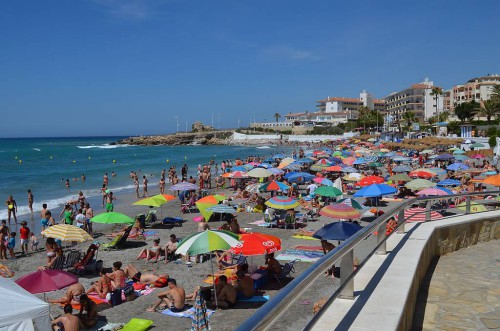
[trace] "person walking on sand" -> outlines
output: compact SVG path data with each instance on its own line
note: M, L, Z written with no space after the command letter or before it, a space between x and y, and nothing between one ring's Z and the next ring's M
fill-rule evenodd
M86 202L85 209L85 231L87 231L91 236L93 235L93 231L92 227L91 218L93 218L93 210L88 202Z
M117 199L114 197L113 192L110 191L107 195L106 200L106 212L113 212L114 207L113 202L113 201Z
M31 214L33 214L33 207L34 197L32 193L31 189L29 189L27 190L28 194L28 206L30 210Z
M9 226L11 223L11 216L13 217L16 224L17 224L17 219L16 215L17 211L17 204L12 195L9 195L9 196L6 202L5 203L7 207L8 215L8 220Z
M148 184L148 180L144 174L143 177L143 198L146 197L148 197L148 193L147 188Z
M31 232L29 228L27 227L27 223L26 221L22 221L21 224L21 228L19 229L20 237L20 241L22 252L23 256L24 255L28 254L29 236L30 232Z

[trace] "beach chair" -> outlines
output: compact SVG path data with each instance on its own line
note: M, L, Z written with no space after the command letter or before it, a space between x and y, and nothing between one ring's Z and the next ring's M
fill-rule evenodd
M300 260L294 260L289 262L284 265L282 265L281 272L280 274L275 274L274 277L279 284L281 285L280 279L284 279L290 276L290 273L295 272L294 268L294 264Z
M91 272L95 273L97 264L95 258L97 257L97 253L99 248L99 245L95 244L91 244L87 251L85 255L81 260L76 262L73 266L73 268L69 271L71 271L77 274L82 274L86 272Z
M148 224L156 223L158 220L157 216L156 215L157 211L155 210L150 210L145 217L145 223Z
M225 267L229 267L242 264L247 263L247 260L245 256L241 254L237 254L239 255L233 255L232 258L231 262L227 262L221 261L221 265L225 268Z
M81 252L79 251L68 251L65 258L64 269L72 268L80 259L81 255Z
M65 265L64 260L64 255L59 256L55 257L55 260L51 268L49 269L56 270L63 270Z
M196 203L195 205L196 200L195 196L192 196L188 202L181 205L181 212L184 213L189 213L196 212L197 210Z
M133 226L134 225L130 225L125 231L123 235L120 234L115 237L109 244L102 244L103 249L106 250L118 249L121 246L123 246L127 239L130 233Z
M296 221L295 216L291 215L292 214L287 214L284 220L284 225L285 229L288 229L289 226L295 229L296 227Z

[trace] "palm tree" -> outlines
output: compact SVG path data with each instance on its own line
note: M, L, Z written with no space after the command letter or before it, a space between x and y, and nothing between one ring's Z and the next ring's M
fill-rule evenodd
M429 94L435 96L435 103L437 120L439 121L439 115L438 102L439 96L443 94L442 89L443 88L437 87L433 87L431 93ZM439 128L436 128L436 133L438 129Z
M487 100L485 101L484 101L482 106L478 110L480 115L486 117L488 122L488 126L490 121L493 116L497 116L500 111L500 104L496 102L493 100Z
M438 122L446 122L448 119L449 115L449 111L443 111L443 112L439 114L439 118Z
M498 103L500 103L500 84L498 84L494 86L492 90L491 99Z
M281 117L282 116L278 113L275 113L274 116L276 120L277 123Z
M474 100L470 102L465 102L461 104L455 106L455 113L456 115L460 120L462 122L466 121L465 120L474 118L474 117L476 113L479 108L479 104L475 101Z
M418 120L416 117L415 113L411 111L405 111L407 112L403 113L403 119L406 123L408 132L410 131L411 124L415 122L418 122Z

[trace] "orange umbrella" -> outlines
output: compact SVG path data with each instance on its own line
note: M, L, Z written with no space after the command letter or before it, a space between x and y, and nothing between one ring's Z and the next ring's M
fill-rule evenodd
M355 157L348 157L344 159L343 158L342 162L347 165L352 165L356 159Z
M498 174L496 175L490 176L483 180L482 182L485 184L489 184L495 186L500 186L500 174Z
M340 172L342 170L342 166L338 165L334 165L336 166L331 166L324 169L325 171Z

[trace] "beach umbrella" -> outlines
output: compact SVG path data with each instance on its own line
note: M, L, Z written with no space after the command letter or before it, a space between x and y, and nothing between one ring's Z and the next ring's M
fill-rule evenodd
M393 194L397 192L397 190L393 187L386 184L372 184L372 185L364 187L356 192L353 196L356 197L379 197L383 195Z
M342 193L339 189L332 186L322 186L317 188L316 188L314 192L317 195L321 196L332 197L340 196L343 194Z
M247 173L248 176L256 178L266 178L272 175L273 175L273 173L267 169L261 168L254 168Z
M406 174L402 173L401 173L389 177L388 180L395 181L403 181L408 182L412 180L414 180Z
M293 209L299 206L300 204L298 200L291 198L277 196L279 197L273 197L271 198L267 201L264 203L269 207L270 207L274 209L279 209L284 210Z
M444 169L436 167L433 167L425 170L430 171L436 174L437 175L443 175L447 173L448 172ZM426 168L421 168L424 169Z
M234 207L223 204L217 204L213 206L207 208L207 210L212 212L215 213L225 214L226 213L232 214L233 213L237 211L234 208Z
M247 256L261 255L269 253L273 253L281 250L281 238L267 234L261 233L245 233L239 235L239 240L241 243L230 249L230 252L234 254L241 254Z
M382 163L378 162L371 162L367 164L370 167L376 168L378 167L382 167L383 165Z
M281 161L278 167L279 168L281 169L290 164L296 161L294 160L296 159L294 159L290 157L287 157L282 160Z
M454 163L450 165L445 169L452 171L466 170L470 167L462 163Z
M457 180L451 179L446 179L437 183L437 186L457 186L461 185L461 182Z
M231 172L235 172L238 171L242 172L246 172L250 169L245 168L247 167L241 166L234 166L230 168Z
M191 327L191 331L207 331L211 329L209 323L209 316L207 312L206 302L205 301L201 294L201 289L198 289L198 292L196 296L194 307L194 312L191 318L192 323Z
M306 158L301 158L297 160L296 161L296 162L305 163L313 163L314 161L314 160L308 157L304 157Z
M406 165L400 165L395 167L391 170L396 173L409 172L412 170L411 167L410 167Z
M477 142L472 144L468 147L475 148L481 148L485 147L485 145L481 143L477 143Z
M299 162L294 162L292 163L287 165L283 167L283 169L288 170L297 171L301 169L302 168L302 164Z
M260 183L253 183L255 184L251 184L247 186L246 185L245 191L249 192L250 193L259 193L260 191L260 187L263 185Z
M426 149L422 151L421 154L434 154L434 150L428 149Z
M321 228L313 234L313 237L318 239L343 241L347 239L353 235L357 232L363 228L359 225L354 223L348 222L334 222L326 225Z
M358 181L364 177L366 177L359 173L350 173L346 175L341 178L348 181Z
M419 191L416 193L420 196L440 196L449 195L449 193L439 188L434 187L432 188L426 188Z
M424 179L415 179L409 182L404 185L405 187L411 190L418 190L426 188L428 188L436 186L436 183L434 183L428 180Z
M361 213L356 209L346 204L338 203L336 204L331 204L324 207L319 211L320 215L332 218L339 219L355 219L361 217Z
M356 165L365 164L368 162L363 158L359 158L357 159L353 162L352 163L351 165Z
M435 160L450 160L455 158L456 157L450 154L444 153L445 154L440 154L436 156Z
M195 233L183 239L176 249L176 254L187 255L194 255L210 253L219 250L227 250L240 244L237 235L231 232L220 230L210 230L208 229L204 231ZM212 273L213 275L213 267L212 258L211 260ZM217 297L215 296L216 304L217 302ZM215 280L214 282L214 291L215 289Z
M126 215L121 213L115 212L104 212L91 218L91 222L97 223L112 224L133 224L135 220Z
M180 182L180 183L173 185L169 188L169 190L174 191L183 191L196 190L200 188L196 185L188 182Z
M462 149L458 149L453 151L453 155L458 155L465 154L465 151L461 150Z
M347 167L345 167L341 169L341 172L348 173L357 173L358 171L357 169L349 166Z
M260 188L260 190L265 191L285 191L289 189L290 187L287 185L281 182L273 180L273 181L270 182L262 185Z
M485 156L481 154L475 154L471 156L470 157L470 158L477 159L481 159L485 158Z
M303 172L297 172L299 173L295 173L287 177L285 176L289 182L301 182L313 180L311 179L315 178L315 176L311 174Z
M276 175L284 174L285 172L284 170L276 168L268 168L267 170L273 174Z
M243 171L235 171L233 172L228 172L223 174L222 177L227 178L247 178L248 176L247 172Z
M17 279L15 282L24 289L29 292L33 294L37 294L50 292L54 291L59 290L68 286L78 283L78 278L75 274L69 273L61 270L45 269L47 270L39 270L25 275Z
M374 184L380 184L384 182L385 181L384 178L383 178L379 176L372 176L374 175L365 177L356 183L357 186L368 186Z
M341 165L336 165L334 166L330 166L324 169L325 171L338 172L339 172L345 167Z
M283 154L276 154L271 158L276 159L281 159L285 158L285 155Z
M342 164L342 159L338 157L334 157L336 156L328 158L329 161L335 164Z
M42 235L46 237L51 238L57 239L63 241L79 242L83 242L89 240L94 240L87 232L80 228L76 226L67 224L58 224L53 226L52 226L41 232Z
M211 216L214 212L207 210L209 208L228 198L226 196L218 195L210 195L205 197L204 197L195 202L196 205L198 209L202 215L205 219L205 220L209 220Z
M469 159L466 155L456 155L455 160L461 161L461 162L465 161Z
M354 209L361 210L367 208L356 200L351 198L345 198L343 199L337 200L338 205L340 203L348 205L354 208Z
M407 162L411 161L411 158L409 158L401 156L397 156L393 158L393 161L398 162Z
M273 166L271 164L267 163L262 163L258 165L258 167L268 169L268 168L272 168Z
M348 165L353 165L353 164L356 160L356 158L354 157L347 157L342 160L342 162L343 164Z
M322 177L317 177L313 179L313 181L319 184L329 186L333 186L333 182L329 179Z
M331 165L315 164L310 167L310 170L315 171L322 171L329 167Z
M430 171L426 171L417 170L410 172L409 175L411 177L427 178L431 178L436 176L436 174Z
M409 222L423 222L427 221L427 213L425 208L417 207L413 208L410 208L404 211L404 218ZM444 218L441 214L436 211L432 210L431 212L429 221L432 220L436 220Z
M476 202L471 202L470 205L470 211L471 213L484 212L489 210L483 205ZM463 202L457 205L457 209L464 211L466 211L466 202Z
M483 180L482 182L485 184L487 184L495 186L500 186L500 174L496 175L490 176Z
M174 196L166 194L159 194L157 195L142 199L133 203L132 205L150 206L159 207L168 202L177 199Z

